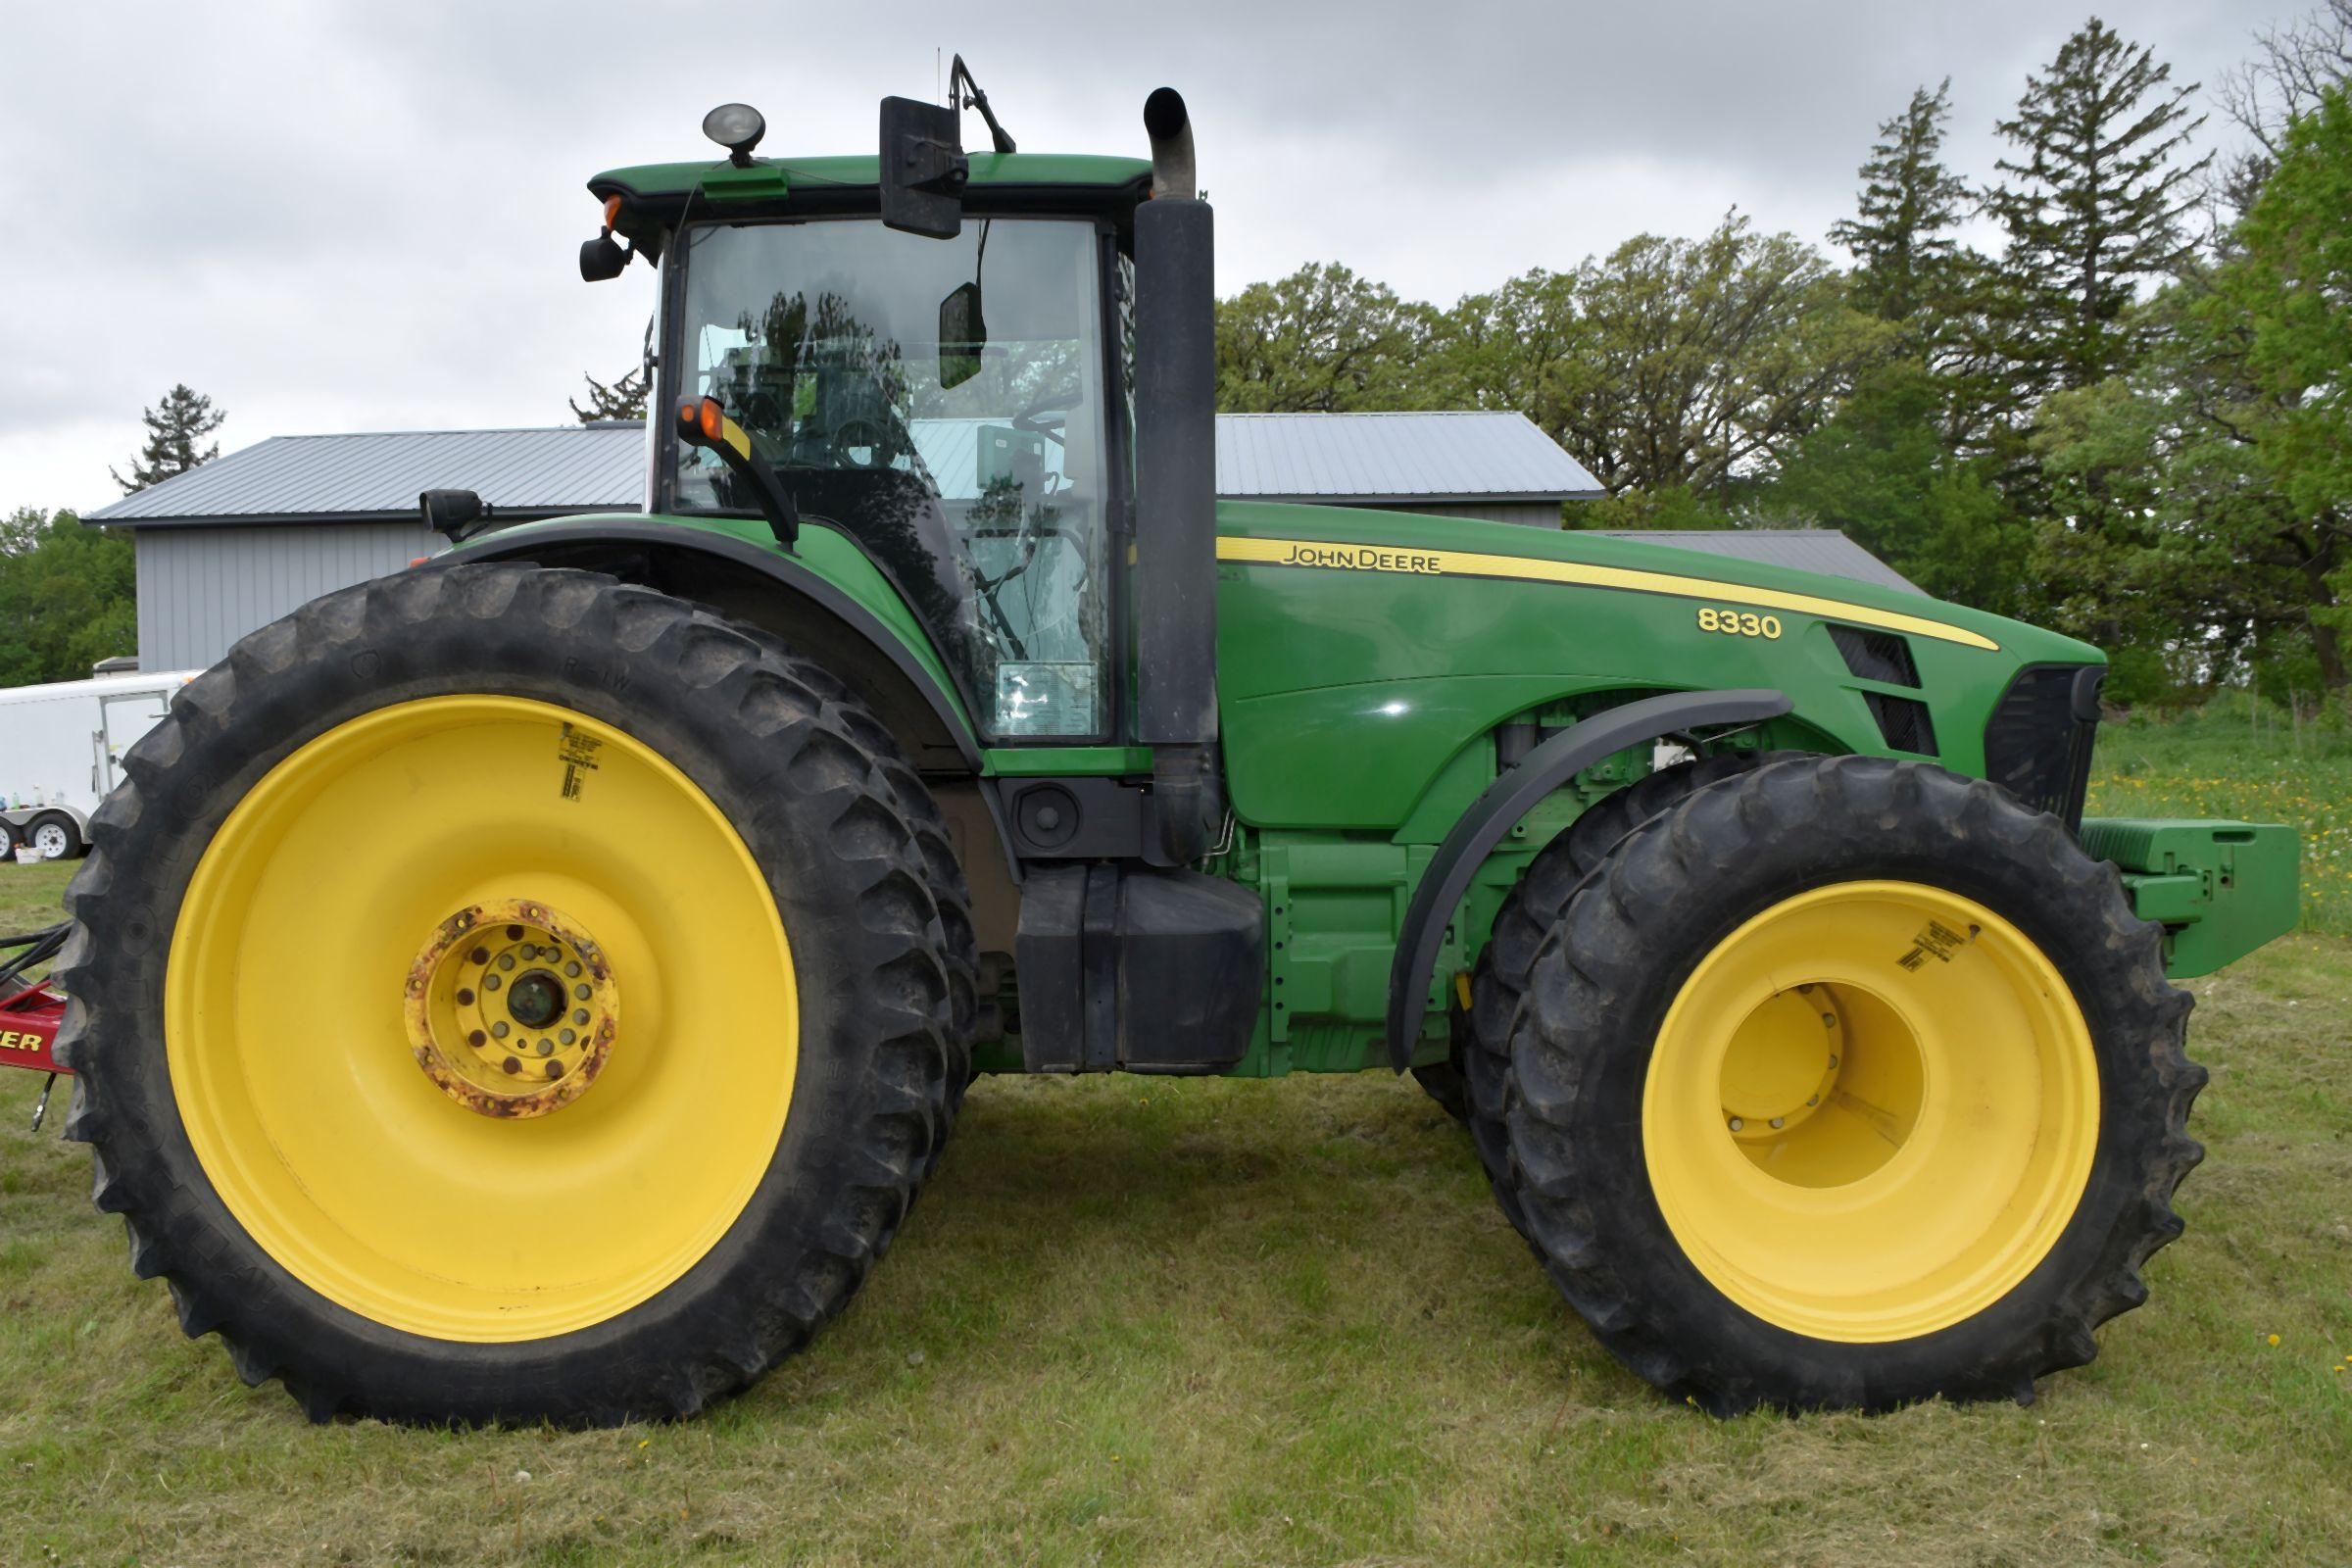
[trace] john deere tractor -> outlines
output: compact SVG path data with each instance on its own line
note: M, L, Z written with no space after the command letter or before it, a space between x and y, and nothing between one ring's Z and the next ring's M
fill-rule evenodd
M2196 1160L2181 977L2213 970L2294 924L2297 847L2284 829L2212 821L2082 821L2104 656L2064 636L1894 589L1657 546L1477 520L1216 499L1210 226L1183 101L1163 88L1144 106L1150 159L1020 154L958 65L949 106L884 100L877 157L761 158L758 113L728 104L705 122L725 157L606 172L583 273L660 272L644 510L508 526L468 493L421 498L454 548L419 567L325 596L241 641L133 752L69 897L71 1135L96 1145L96 1203L127 1219L135 1270L166 1277L188 1334L220 1333L249 1383L278 1377L314 1418L587 1423L685 1415L758 1378L838 1315L894 1239L979 1072L1220 1074L1409 1070L1465 1127L1505 1213L1593 1333L1639 1376L1712 1412L2012 1396L2094 1355L2093 1329L2144 1298L2141 1265L2181 1229L2169 1200ZM986 118L992 151L961 147L964 112Z

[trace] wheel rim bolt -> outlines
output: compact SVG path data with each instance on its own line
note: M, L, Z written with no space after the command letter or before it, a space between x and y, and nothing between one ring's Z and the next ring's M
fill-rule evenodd
M1769 1126L1773 1129L1777 1130L1782 1129L1785 1125L1785 1118L1779 1117L1770 1118Z
M1736 1133L1743 1130L1744 1123L1742 1118L1735 1116L1730 1118L1728 1123L1730 1130Z

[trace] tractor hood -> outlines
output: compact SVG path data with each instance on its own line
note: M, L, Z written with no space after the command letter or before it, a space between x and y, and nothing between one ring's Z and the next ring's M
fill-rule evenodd
M2036 667L2060 687L2053 723L2067 723L2078 672L2105 663L2096 648L2038 628L1890 587L1654 544L1495 522L1315 506L1225 502L1219 509L1219 682L1227 759L1240 816L1252 824L1394 830L1406 842L1435 841L1494 774L1496 747L1487 738L1503 724L1560 725L1579 712L1662 692L1770 688L1788 695L1793 711L1773 730L1772 743L1808 750L1917 757L1982 776L1994 713Z
M1219 511L1219 560L1426 577L1461 577L1592 588L1779 613L1785 630L1789 616L1808 616L1864 626L1988 653L2013 652L2041 662L2105 662L2096 647L2032 625L1886 585L1661 544L1571 531L1548 531L1511 523L1336 507L1228 502Z

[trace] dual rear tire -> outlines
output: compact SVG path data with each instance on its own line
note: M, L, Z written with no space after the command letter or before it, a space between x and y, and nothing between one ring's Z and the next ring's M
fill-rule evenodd
M839 1313L890 1242L945 1141L967 1065L975 956L963 884L927 793L883 728L841 683L784 648L666 597L584 572L493 564L407 572L325 597L239 643L125 759L129 782L102 808L97 851L67 894L75 931L56 973L73 1002L60 1051L78 1074L69 1134L95 1145L95 1200L127 1220L136 1271L168 1278L186 1333L220 1333L248 1383L278 1377L314 1418L590 1424L683 1415L756 1378Z

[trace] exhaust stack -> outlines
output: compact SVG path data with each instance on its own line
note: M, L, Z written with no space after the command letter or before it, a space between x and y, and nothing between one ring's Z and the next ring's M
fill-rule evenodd
M1188 112L1182 98L1174 89L1164 87L1154 90L1148 98L1143 113L1152 150L1152 199L1195 200L1198 194L1193 140Z
M1224 812L1217 762L1213 225L1211 208L1198 198L1190 119L1180 95L1164 86L1150 95L1143 115L1152 153L1152 196L1136 215L1136 389L1139 593L1137 598L1138 739L1155 750L1153 795L1165 863L1184 865L1206 855Z

